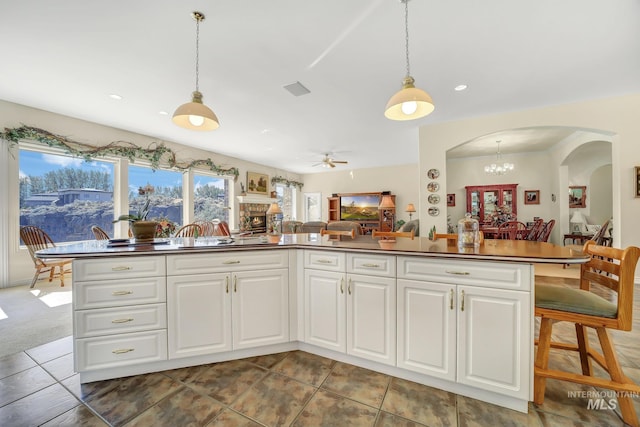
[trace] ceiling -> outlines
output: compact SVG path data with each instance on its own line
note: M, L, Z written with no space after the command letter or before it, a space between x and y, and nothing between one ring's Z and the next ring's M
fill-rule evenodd
M0 7L0 99L203 149L297 173L328 171L316 166L326 152L350 163L330 170L335 170L415 163L418 153L418 126L446 121L630 93L640 92L640 0L562 0L518 1L508 0L412 0L409 4L409 30L411 73L419 87L430 93L436 106L434 114L411 122L387 121L382 113L389 97L398 90L405 73L404 5L397 0L224 0L212 1L138 0L89 1L83 0L5 0ZM220 118L220 129L204 133L180 129L171 122L172 111L189 100L195 85L195 23L190 14L196 9L207 16L200 26L199 87L206 103ZM299 81L312 92L296 98L282 87ZM520 146L530 147L537 134L531 131L524 143L519 133ZM501 135L502 152L509 152L509 134ZM453 91L458 84L469 85L466 91ZM123 96L119 101L109 98L110 93Z

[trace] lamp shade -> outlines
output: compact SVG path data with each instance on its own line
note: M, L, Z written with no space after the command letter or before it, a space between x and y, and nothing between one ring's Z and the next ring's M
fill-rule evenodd
M409 213L415 213L416 211L416 209L414 205L415 204L409 203L406 207L405 211Z
M194 91L192 95L192 101L181 105L175 111L172 119L175 124L186 129L208 131L217 129L219 126L219 122L217 117L213 111L202 102L202 94L198 91Z
M385 109L385 115L388 119L402 121L407 120L411 120L423 117L434 111L435 107L431 97L428 93L414 86L415 81L411 76L407 76L403 81L403 85L402 89L393 95L389 100Z
M390 195L383 195L383 196L379 205L379 209L380 208L384 209L395 208L395 205Z
M579 211L575 211L572 215L570 221L571 223L580 224L585 224L588 222L587 221L584 215Z
M269 207L266 213L269 215L274 215L283 213L280 207L277 203L272 203Z

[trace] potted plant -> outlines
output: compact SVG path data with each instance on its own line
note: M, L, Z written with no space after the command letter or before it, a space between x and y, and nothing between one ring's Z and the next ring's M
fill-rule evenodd
M125 221L129 221L131 232L136 241L152 241L155 237L157 225L156 221L147 220L150 209L150 196L154 191L154 187L148 184L146 186L138 188L138 195L145 196L145 200L142 206L137 212L136 214L126 214L120 216L112 222Z

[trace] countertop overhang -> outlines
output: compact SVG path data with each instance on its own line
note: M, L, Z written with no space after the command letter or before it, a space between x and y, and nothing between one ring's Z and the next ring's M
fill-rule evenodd
M471 249L459 250L457 246L444 239L432 241L425 237L417 237L413 240L406 238L398 238L394 241L375 239L368 235L352 238L345 236L323 236L317 233L270 235L265 238L253 237L236 237L232 243L222 244L214 238L204 238L196 239L192 247L176 242L115 247L106 247L97 241L89 241L59 246L36 252L38 258L83 258L197 253L208 252L286 249L314 249L377 253L396 255L408 255L441 258L474 259L478 260L565 264L578 264L586 262L589 258L579 251L550 243L519 240L503 240L485 239L484 243L477 250Z

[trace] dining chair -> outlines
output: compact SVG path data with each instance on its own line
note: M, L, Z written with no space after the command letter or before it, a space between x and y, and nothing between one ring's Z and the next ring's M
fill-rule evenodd
M21 239L27 248L34 264L36 270L29 288L33 288L41 273L49 272L49 281L50 283L55 275L55 268L58 267L58 274L62 288L64 284L65 266L72 264L72 259L49 259L36 257L35 253L40 250L51 248L57 246L46 232L38 227L34 226L21 226L19 232Z
M202 233L201 236L214 236L215 226L215 224L211 221L203 220L199 220L201 221L195 221L194 224L196 224L201 227L200 228Z
M542 218L538 218L538 219L534 221L534 223L527 234L526 235L524 239L526 240L535 241L537 240L538 236L542 231L544 229L544 225L545 225L544 221Z
M108 234L100 227L95 225L91 227L91 231L92 231L96 240L109 240L110 238Z
M345 230L332 230L322 229L321 228L320 233L323 237L325 235L334 236L349 236L353 239L356 235L356 230L352 228L353 229Z
M402 238L409 238L414 241L414 237L415 230L411 230L406 232L400 231L393 232L389 231L384 232L376 230L372 230L372 238L392 238L392 239L397 237Z
M498 230L498 239L521 240L524 238L524 233L526 230L526 225L519 221L507 221L499 225Z
M552 219L544 225L544 227L540 234L538 236L537 241L542 242L547 242L551 233L552 229L553 229L555 224L555 220L553 219Z
M214 227L213 236L222 236L226 237L231 236L231 234L229 226L227 222L218 220L214 220Z
M201 228L198 224L193 223L184 225L175 232L174 237L195 237L202 236L202 232Z
M601 246L590 240L585 243L582 252L590 257L589 261L581 266L579 288L538 283L535 287L535 316L540 318L540 327L534 366L534 403L539 405L543 403L547 378L614 390L616 394L623 420L630 425L639 426L631 396L640 394L640 388L622 372L609 330L631 331L632 323L635 269L640 253L640 248L631 246L624 249ZM550 349L578 351L582 374L549 368ZM576 335L576 344L552 341L552 326L559 322L569 322L574 324ZM596 331L602 352L590 346L586 327ZM592 360L602 367L611 379L593 375Z

